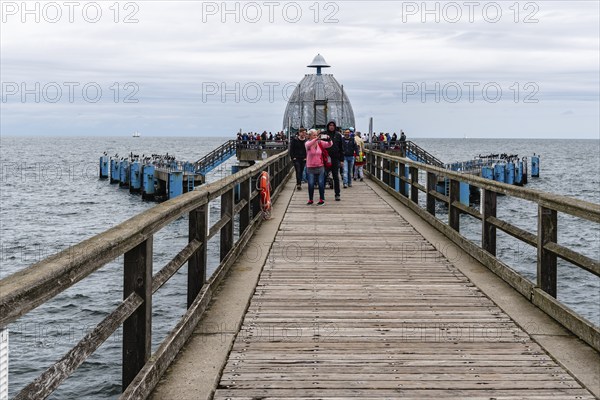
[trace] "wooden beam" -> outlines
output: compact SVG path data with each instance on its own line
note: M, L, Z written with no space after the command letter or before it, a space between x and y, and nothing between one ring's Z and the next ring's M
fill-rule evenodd
M124 254L124 273L123 298L127 299L132 293L136 293L143 301L134 313L126 319L123 326L122 385L123 390L129 385L151 356L152 303L152 258L153 238L151 237Z
M482 248L489 253L495 256L496 254L496 227L489 222L489 217L496 217L497 197L496 193L492 191L483 189L483 206L482 229Z
M188 261L187 294L187 307L189 308L194 301L206 281L207 271L207 245L208 215L210 211L210 207L208 203L193 210L189 213L189 233L188 237L189 242L197 241L201 243L199 247L190 257Z
M557 257L555 253L549 251L544 247L549 243L557 243L557 214L556 210L549 209L540 205L538 208L538 230L537 263L537 284L542 290L553 297L557 297Z

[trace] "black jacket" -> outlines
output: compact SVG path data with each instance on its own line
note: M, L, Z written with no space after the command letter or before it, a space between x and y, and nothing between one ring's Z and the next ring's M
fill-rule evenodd
M305 144L306 142L306 138L305 140L301 140L296 136L291 140L290 149L290 156L292 160L296 158L302 160L306 159L307 155Z
M357 154L358 152L358 147L353 137L352 138L348 137L349 138L343 137L342 139L343 155L346 156L354 156L356 152Z
M330 133L332 132L327 132L333 142L331 147L327 149L328 153L333 160L341 160L344 153L342 143L342 136L338 132Z

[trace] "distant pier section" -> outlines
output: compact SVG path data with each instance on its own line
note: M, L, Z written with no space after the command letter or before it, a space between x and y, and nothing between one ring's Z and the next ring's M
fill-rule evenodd
M143 199L160 201L170 199L191 191L196 187L204 183L206 174L235 155L236 150L235 141L228 141L195 162L177 160L175 156L167 154L138 155L131 153L126 157L120 157L116 154L110 158L106 152L99 159L99 178L109 180L111 184L117 184L121 187L128 188L130 193L140 193Z
M396 154L414 161L456 172L480 177L502 183L519 186L527 185L529 173L529 164L531 164L530 177L540 177L540 156L535 154L530 157L520 157L515 154L507 154L503 153L484 155L479 155L471 160L448 163L445 163L412 141L400 141L393 146L389 146L384 142L374 142L365 144L369 149L381 151L390 154ZM459 199L461 203L467 206L478 201L481 193L479 189L464 182L460 182L460 192ZM450 181L447 177L439 176L434 184L437 193L448 196L450 189ZM405 179L395 178L396 190L400 190L400 181L404 182L405 188L408 192L411 173L409 168L404 168L404 171L399 171L399 167L396 167L396 173Z

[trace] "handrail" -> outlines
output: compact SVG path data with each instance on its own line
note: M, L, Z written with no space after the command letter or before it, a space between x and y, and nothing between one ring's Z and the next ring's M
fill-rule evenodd
M215 162L222 160L227 156L227 158L231 157L235 153L236 147L236 140L229 140L214 150L210 152L204 156L194 163L194 167L195 171L200 173L205 174L210 166L214 166Z
M557 243L557 214L561 212L600 224L600 204L493 181L473 175L457 172L377 151L367 150L366 170L368 175L387 191L448 237L469 254L493 271L533 303L600 352L600 328L573 311L556 299L557 285L557 257L600 277L600 262ZM498 229L537 249L537 285L532 283L496 257L496 233ZM510 196L538 204L538 233L534 234L498 218L496 214L496 199L498 194ZM465 214L480 220L482 224L482 237L480 246L460 234L460 214ZM459 202L460 182L467 183L483 191L481 213ZM435 201L445 203L448 207L448 224L441 222L435 215ZM449 195L437 193L436 188L439 177L448 178L450 189ZM424 192L426 197L426 208L419 206L419 192ZM419 170L427 174L426 187L419 183ZM396 178L400 183L396 191ZM410 178L405 177L408 168Z
M124 255L124 300L99 324L64 356L18 394L15 399L46 398L91 354L123 323L123 386L125 393L121 398L136 398L147 395L192 332L218 285L262 220L256 181L262 171L268 170L275 199L292 172L288 156L283 152L225 178L157 205L108 230L0 280L0 327L4 327L73 285L115 258ZM152 295L187 262L188 263L187 312L155 353L151 355L151 335ZM189 213L189 243L163 268L152 277L152 253L153 235L172 221ZM220 232L220 263L210 279L206 280L209 202L221 198L221 219L210 228L210 236ZM234 190L239 186L240 200L235 203ZM239 238L234 242L234 224L238 225ZM234 222L234 215L239 215L239 219Z
M412 141L397 141L394 148L390 148L386 150L401 152L399 153L405 157L410 151L416 156L422 159L427 164L439 167L444 167L445 165L443 162ZM382 144L384 145L388 142L372 142L366 144L366 148L370 150L374 150L373 147L377 147Z

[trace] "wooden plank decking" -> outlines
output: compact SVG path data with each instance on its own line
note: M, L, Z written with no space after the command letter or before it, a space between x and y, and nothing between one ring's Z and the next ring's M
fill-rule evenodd
M324 207L306 206L306 189L295 193L274 242L242 327L233 347L214 399L315 398L498 399L595 399L503 312L366 184L356 182L353 188L343 189L341 202L328 201ZM332 200L332 190L325 193Z

